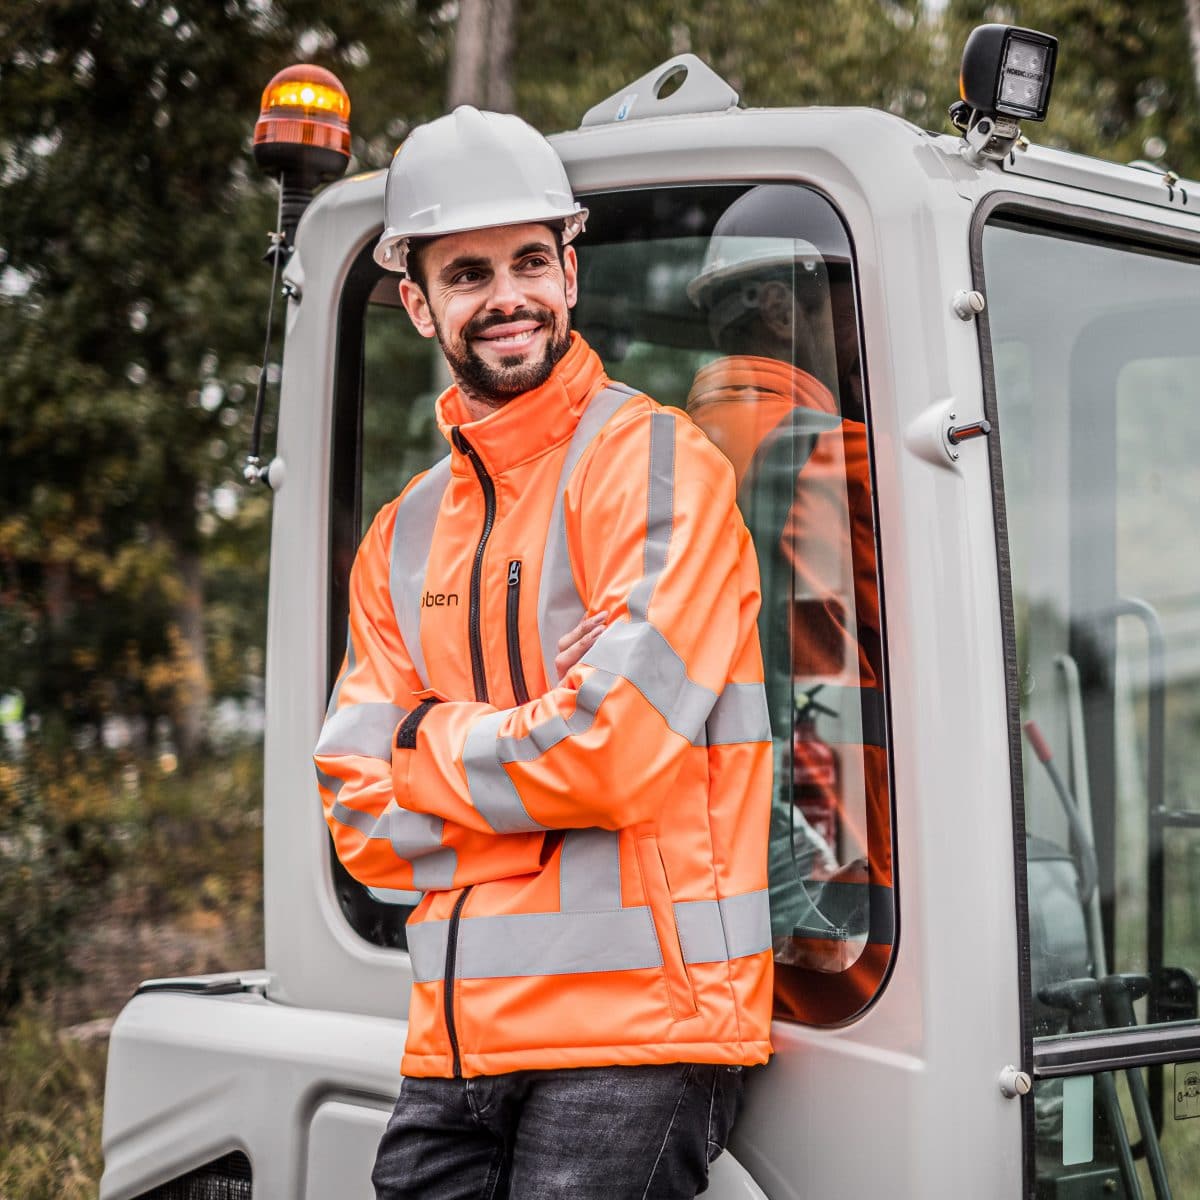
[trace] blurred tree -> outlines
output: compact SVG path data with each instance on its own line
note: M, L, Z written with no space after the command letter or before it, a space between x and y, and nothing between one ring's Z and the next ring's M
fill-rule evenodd
M672 55L689 50L702 58L739 90L743 105L865 104L893 111L920 123L941 122L940 115L953 98L955 76L942 80L932 71L935 24L921 0L830 0L826 4L797 6L792 0L645 0L635 5L589 4L565 6L540 0L521 0L516 48L518 112L546 130L575 126L587 108Z
M1193 79L1197 89L1197 93L1200 94L1200 0L1185 0L1185 7L1191 56Z
M185 757L202 743L202 714L211 689L236 694L260 670L268 497L247 498L236 481L255 382L268 275L253 269L274 219L275 194L249 163L248 140L261 88L278 68L299 58L339 72L353 96L354 169L384 166L410 127L445 110L456 22L474 20L474 84L487 104L514 108L545 131L575 126L588 107L673 53L691 49L729 79L747 105L868 104L944 130L963 36L979 20L1012 20L1057 32L1063 41L1051 121L1032 136L1117 158L1155 157L1195 175L1200 138L1186 16L1197 0L1011 0L951 0L944 15L919 0L839 0L801 7L788 0L648 0L635 5L511 0L362 0L337 6L305 0L9 0L0 10L0 526L0 692L18 686L42 720L96 727L108 713L169 722ZM217 583L217 602L201 603Z
M221 5L202 0L15 0L0 10L0 454L0 623L5 640L0 689L19 687L41 720L96 727L108 715L170 720L178 749L191 756L202 744L212 654L202 608L206 552L220 530L221 568L228 576L230 553L254 583L251 612L221 628L222 608L209 611L208 634L219 642L222 687L235 687L229 661L261 638L266 502L245 508L234 473L245 444L269 276L254 270L274 221L273 189L256 175L246 150L261 90L278 67L305 58L337 70L359 101L352 113L359 166L383 164L404 128L394 116L439 109L444 75L445 18L436 4L362 0L348 10L308 1L230 0Z
M503 112L513 112L514 98L512 77L516 0L460 0L453 39L447 91L447 108L451 110L463 104Z
M1200 174L1200 87L1191 64L1187 0L1011 0L1003 5L980 0L950 0L946 13L946 45L956 59L970 27L988 20L1031 27L1060 38L1057 72L1046 125L1025 124L1024 132L1033 140L1121 162L1145 160L1168 164L1178 173L1194 179Z

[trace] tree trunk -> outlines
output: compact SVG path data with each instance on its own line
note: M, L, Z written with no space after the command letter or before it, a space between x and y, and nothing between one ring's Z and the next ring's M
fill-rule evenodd
M1196 86L1196 99L1200 102L1200 0L1185 0L1185 8L1194 78Z
M175 614L180 639L175 651L179 661L180 678L172 704L172 722L179 759L185 766L193 763L204 747L206 739L205 724L210 694L206 655L206 640L203 616L203 582L201 558L198 551L185 551L178 554L177 567L185 590Z
M459 105L468 104L503 112L514 111L513 65L517 0L460 0L448 82L448 107L452 110Z
M493 111L510 113L515 110L515 93L512 68L515 42L516 0L493 0L489 29L487 93L487 106ZM1190 0L1199 4L1200 0Z
M489 6L486 0L461 0L456 27L448 87L448 107L452 110L463 103L478 106L485 104L488 49Z

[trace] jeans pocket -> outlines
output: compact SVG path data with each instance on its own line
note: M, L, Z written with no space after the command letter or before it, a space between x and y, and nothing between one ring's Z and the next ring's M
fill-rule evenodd
M651 835L640 837L637 842L637 859L646 898L650 911L663 962L663 973L673 1018L676 1022L695 1016L698 1011L694 990L685 964L675 919L673 900L666 872L656 838Z

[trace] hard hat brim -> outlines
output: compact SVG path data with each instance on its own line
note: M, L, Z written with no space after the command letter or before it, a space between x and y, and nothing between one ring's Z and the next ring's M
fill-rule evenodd
M454 219L445 222L435 219L425 228L402 230L391 228L385 229L374 249L373 256L377 264L386 270L405 274L409 241L413 238L426 239L493 228L500 228L526 224L560 225L560 236L564 246L574 240L585 228L588 210L577 203L565 211L561 208L530 209L528 205L513 205L508 213L498 212L494 204L481 203L477 206L457 210Z

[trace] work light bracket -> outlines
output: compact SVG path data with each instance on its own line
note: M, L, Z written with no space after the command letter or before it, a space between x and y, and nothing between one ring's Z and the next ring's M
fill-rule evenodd
M1020 137L1019 120L1043 121L1047 113L1057 54L1057 39L1039 31L1002 24L987 24L976 27L968 37L963 50L959 86L961 99L950 108L951 121L964 133L963 156L977 165L988 159L999 160L1008 155Z

